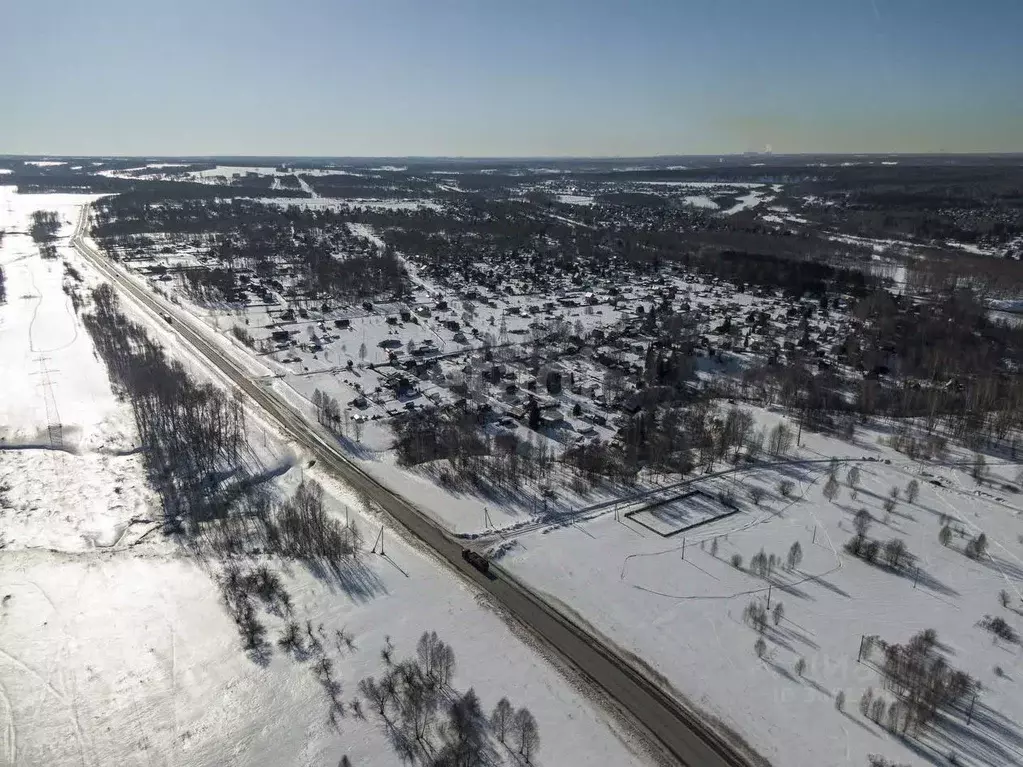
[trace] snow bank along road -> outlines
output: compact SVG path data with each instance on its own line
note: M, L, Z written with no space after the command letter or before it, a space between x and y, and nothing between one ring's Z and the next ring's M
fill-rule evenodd
M84 240L89 214L86 206L71 239L71 245L116 287L156 314L173 318L172 329L278 423L325 468L368 496L460 576L484 592L586 678L603 690L675 759L691 767L745 767L752 763L746 754L609 645L580 626L527 587L494 566L488 578L462 560L460 545L409 501L395 494L350 461L331 439L272 391L266 390L250 379L246 372L202 332L189 316L170 302L143 287Z

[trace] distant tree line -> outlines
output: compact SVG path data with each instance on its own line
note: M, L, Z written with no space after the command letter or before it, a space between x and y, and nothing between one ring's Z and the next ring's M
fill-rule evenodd
M92 193L122 195L141 201L180 200L212 200L236 197L275 197L308 198L309 194L303 190L281 188L270 190L262 184L228 185L172 180L150 180L130 178L121 178L82 172L73 172L66 168L40 169L22 170L6 175L5 183L16 184L20 193Z

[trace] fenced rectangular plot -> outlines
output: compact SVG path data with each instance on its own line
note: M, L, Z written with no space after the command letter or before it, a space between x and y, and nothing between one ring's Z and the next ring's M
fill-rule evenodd
M737 507L724 503L716 497L699 490L695 490L680 497L656 503L642 509L627 513L625 516L652 531L664 537L669 537L706 523L739 512Z

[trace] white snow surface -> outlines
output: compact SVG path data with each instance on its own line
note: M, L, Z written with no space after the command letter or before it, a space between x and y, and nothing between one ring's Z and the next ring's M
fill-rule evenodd
M719 207L715 201L705 195L690 195L683 198L686 203L696 207L711 209L718 209Z
M912 766L943 762L954 751L963 765L1023 765L1023 697L1019 690L1023 659L1018 646L993 644L991 635L976 624L987 614L1003 616L1017 631L1023 631L1019 609L1023 594L1023 504L1017 495L977 487L964 469L916 463L876 443L876 432L862 432L856 445L803 432L802 458L871 456L878 462L862 462L859 497L853 501L844 482L848 465L840 466L842 487L833 504L823 497L827 463L757 469L700 483L708 493L735 487L742 512L666 539L631 521L607 513L590 521L510 535L493 546L503 568L562 604L570 605L586 622L641 658L685 696L732 727L773 764L795 767L835 764L864 765L872 752ZM892 701L876 668L856 661L861 635L876 634L887 641L903 643L925 628L935 628L953 666L967 671L983 684L977 706L986 712L964 738L954 734L965 720L961 711L953 728L905 742L859 714L856 703L869 685ZM860 507L875 517L869 535L878 539L903 538L921 570L900 576L850 556L841 547L853 534L852 519ZM779 570L772 583L728 563L733 554L742 555L745 566L760 549L783 557L797 540L805 555L795 572ZM754 654L755 631L742 620L748 602L767 599L770 584L771 606L784 603L784 620L766 631L768 651L763 660ZM920 481L920 496L913 505L902 499L887 521L880 505L893 485L903 489L913 477ZM991 556L972 561L961 553L966 540L982 530L988 535ZM942 513L966 533L946 548L937 541ZM782 478L794 480L796 501L784 502L774 488ZM747 499L745 486L765 487L768 499L758 508ZM991 466L998 483L1015 475L1017 466ZM759 421L773 426L781 416L755 409ZM1017 609L1002 609L997 596L1004 588ZM837 711L832 700L839 690L846 694L845 714ZM803 679L792 669L798 657L808 662ZM710 551L714 538L721 546L716 557ZM944 483L934 487L924 472Z
M1018 313L1023 311L1023 299L995 299L988 302L989 307L998 311Z
M0 249L0 262L6 275L7 303L0 306L0 358L4 359L0 403L0 485L6 485L7 508L0 512L0 536L8 551L25 547L47 547L67 551L109 546L148 516L151 494L145 484L140 455L135 454L136 434L129 410L112 395L104 366L94 355L91 341L62 287L64 259L85 275L86 267L65 243L81 205L96 198L92 195L17 195L12 187L0 187L0 227L9 230ZM44 261L26 232L32 210L56 210L64 222L59 235L57 260Z
M278 765L337 764L344 755L360 766L397 764L380 723L366 704L366 721L347 716L336 729L328 722L328 700L308 661L300 663L276 650L266 666L251 661L240 649L238 634L222 603L211 576L199 562L155 546L90 559L29 551L0 558L4 597L0 615L0 714L7 733L0 732L0 759L11 765L61 764ZM416 639L423 630L436 630L457 652L456 690L475 688L488 712L502 694L532 710L542 730L541 764L643 764L611 731L610 724L547 662L516 636L490 607L408 546L390 539L386 557L366 555L366 568L352 593L297 566L283 576L299 617L323 625L328 638L341 628L353 633L357 650L343 655L327 642L347 702L355 696L359 679L381 673L380 649L390 635L398 658L414 655ZM267 615L273 642L284 622Z

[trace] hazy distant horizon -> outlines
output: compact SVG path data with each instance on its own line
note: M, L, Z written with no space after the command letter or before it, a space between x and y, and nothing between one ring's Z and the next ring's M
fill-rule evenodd
M1023 48L1016 37L1023 26L1023 3L1016 0L851 0L847 2L714 0L522 0L512 3L459 0L301 0L184 0L162 4L123 0L13 0L4 7L8 36L0 50L0 103L4 104L0 152L76 156L292 157L611 158L737 154L771 148L777 154L1023 153Z
M798 159L811 159L815 157L860 157L865 160L874 157L948 157L989 157L993 159L1023 157L1023 150L1017 151L904 151L853 152L849 151L799 151L763 153L753 152L718 152L707 154L596 155L574 154L550 155L504 154L484 155L400 154L164 154L150 152L135 154L62 154L54 152L18 153L0 153L0 160L27 161L52 160L119 160L238 161L281 161L294 160L306 162L318 161L363 163L372 162L391 162L506 163L510 162L565 163L591 162L598 163L634 163L649 162L660 163L685 160L784 160L794 156Z

